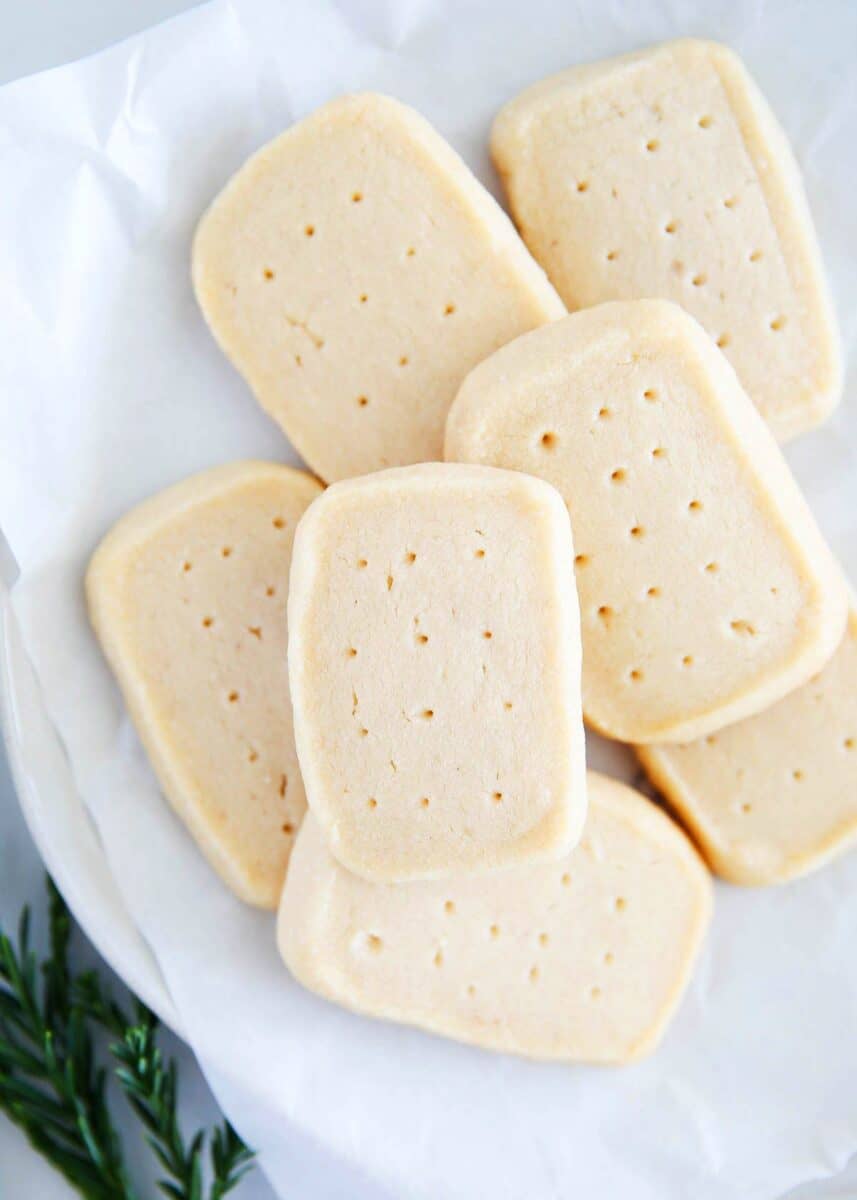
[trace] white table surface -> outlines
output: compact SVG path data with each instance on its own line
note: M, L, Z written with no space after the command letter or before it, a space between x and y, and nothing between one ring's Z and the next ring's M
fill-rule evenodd
M0 83L84 56L117 40L196 5L192 0L0 0ZM31 902L36 912L44 910L43 870L20 814L0 741L0 922L8 929L14 925L22 905ZM68 1200L76 1194L35 1154L11 1124L0 1116L0 1200ZM219 1120L219 1112L188 1048L167 1032L162 1035L163 1050L179 1060L182 1091L181 1112L185 1130L191 1132L202 1125L209 1126ZM139 1144L139 1126L125 1113L124 1102L117 1098L114 1115L143 1194L155 1196L155 1173L150 1155ZM857 1200L857 1158L840 1178L796 1190L787 1200ZM236 1200L272 1200L272 1192L257 1172L236 1191ZM92 962L92 952L85 946L78 955L82 961ZM304 1187L301 1200L313 1200Z

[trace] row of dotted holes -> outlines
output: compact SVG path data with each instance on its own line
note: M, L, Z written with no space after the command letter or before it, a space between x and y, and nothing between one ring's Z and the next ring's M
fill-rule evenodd
M642 540L646 535L646 528L640 524L636 524L629 529L629 536L638 541ZM701 511L703 506L700 501L691 501L688 507L688 511L695 513Z
M842 743L842 747L846 752L853 751L857 746L857 739L850 736L843 739ZM802 782L805 777L805 772L800 768L793 768L790 773L791 777L794 782ZM752 804L745 801L738 806L740 811L744 813L748 813L752 811ZM709 746L713 746L717 743L717 739L715 735L707 735L704 740L705 744ZM743 774L743 772L739 772L739 779Z
M681 227L681 222L674 218L672 218L662 227L664 235L673 236L678 232ZM764 253L760 248L756 248L748 252L747 261L753 264L761 262L764 257ZM723 201L723 206L730 210L736 207L738 202L737 198L729 197Z
M737 806L737 810L745 815L750 814L753 810L753 806L751 802L747 801L742 801ZM798 768L791 771L791 778L796 782L801 782L804 778L804 772Z
M417 554L412 551L407 551L404 556L404 561L409 567L417 561ZM415 635L417 643L425 646L429 641L429 636L419 630ZM435 714L433 709L427 708L419 714L422 719L429 720L433 719ZM357 569L362 570L367 569L369 565L368 559L361 557L356 560ZM349 646L346 651L346 656L350 658L357 658L358 650L353 646ZM481 560L485 558L485 549L478 546L474 552L474 557ZM394 582L394 576L387 574L387 590L391 592ZM484 640L490 640L494 637L492 630L484 630L482 636ZM503 705L505 711L511 711L513 707L512 701L506 700ZM428 807L430 802L425 796L420 802L422 807ZM361 737L368 736L368 729L361 727L360 732ZM369 807L375 807L377 802L373 800ZM495 793L495 800L499 794Z
M270 282L276 280L276 272L269 266L262 269L262 277L265 281ZM306 237L310 238L314 237L317 231L315 225L311 224L306 224L303 231ZM408 246L403 257L412 258L416 256L416 248L412 246Z
M364 394L360 394L355 401L358 407L363 408L368 407L370 403L370 398ZM401 368L407 367L410 363L410 359L408 355L402 354L397 361L397 365ZM451 305L447 305L444 315L449 315L455 312L455 307ZM361 295L361 303L366 301L367 297Z
M259 641L263 640L263 626L249 626L245 628L248 633ZM216 622L214 617L208 615L201 619L202 627L208 629L213 628ZM269 593L273 595L273 590Z
M621 913L627 910L628 902L624 896L618 896L613 899L612 907L616 913ZM501 935L501 927L496 923L492 923L488 928L489 937L493 940L497 940ZM445 914L452 916L457 912L456 903L451 899L447 899L443 906ZM549 943L549 935L545 932L540 932L538 936L539 945L545 948ZM565 871L560 878L561 885L568 888L571 883L571 875ZM605 956L605 962L609 965L613 964L614 958L613 954L608 952ZM380 949L382 944L381 939L374 935L370 935L369 940L373 940L379 944L376 948Z
M510 713L513 709L513 702L507 699L503 701L503 710ZM434 716L434 710L424 710L421 716L425 719L432 719ZM361 738L367 737L370 731L365 726L361 726L358 731ZM427 798L423 797L420 802L422 807L428 807L430 802ZM502 795L495 792L495 799L502 799Z
M258 626L248 626L248 632L259 640L262 640L262 628ZM203 617L201 623L204 628L209 629L215 625L215 619L209 616ZM241 696L237 691L233 690L228 693L227 697L228 703L237 703ZM226 546L221 549L221 557L226 558L232 557L232 547ZM273 518L272 524L279 529L284 528L285 522L281 517ZM194 565L189 561L184 561L182 565L182 573L189 573ZM275 587L268 586L265 593L269 596L275 596Z
M767 324L770 331L774 333L781 332L787 325L788 319L784 314L779 313L769 317ZM708 281L707 274L700 272L691 277L690 281L693 287L698 288L705 286ZM722 333L715 340L719 348L723 349L731 343L731 333ZM675 260L672 264L673 270L680 275L685 272L685 264L679 260ZM758 261L761 257L762 251L753 251L750 256L750 261Z
M363 408L368 407L370 403L370 398L364 394L360 394L356 399L356 403L358 407ZM402 355L398 360L397 366L404 368L409 365L410 360L407 355Z
M740 204L740 196L730 195L722 199L723 207L732 210ZM661 146L658 139L650 139L645 145L646 152L655 153ZM585 179L577 182L576 189L579 194L584 194L589 191L590 185L589 180ZM669 221L664 231L669 234L675 233L678 227L677 221ZM611 188L611 194L614 199L618 199L619 193L615 186ZM700 120L710 122L711 118L705 117Z
M380 953L383 948L383 939L375 934L367 934L366 939L367 948L374 953ZM622 896L615 898L613 904L614 910L619 914L627 908L627 900ZM501 933L500 926L493 922L488 928L489 937L493 940L499 940ZM444 964L443 948L437 948L433 958L434 965L439 968ZM540 974L539 967L533 964L528 973L529 982L536 982ZM605 951L602 961L604 965L611 966L615 961L615 955L610 951ZM457 911L453 900L447 900L444 905L445 914L452 915ZM540 932L537 938L539 946L546 947L549 943L549 935L545 932ZM562 876L561 881L565 887L570 883L570 877L567 873ZM590 992L594 998L601 995L601 988L594 987ZM475 986L471 984L468 988L468 994L475 995Z
M554 431L544 431L538 441L543 450L552 452L556 450L559 444L558 434ZM657 390L653 388L646 388L641 394L641 398L649 403L659 402L660 396ZM596 413L597 420L608 420L612 418L614 412L607 406L602 406ZM667 453L662 447L655 447L652 452L652 457L662 457Z
M757 631L749 622L742 620L736 620L730 623L731 630L741 635L757 636ZM597 615L608 628L614 612L608 605L602 605L597 610ZM645 673L639 668L632 668L628 673L628 679L633 683L641 683L645 678ZM691 654L686 654L681 657L681 665L686 668L693 666L695 661ZM648 594L659 594L658 589L649 589Z
M418 644L423 645L428 644L429 640L429 636L421 631L415 634L415 639ZM357 656L358 652L355 647L349 646L346 652L348 657L353 658ZM485 630L482 634L483 640L491 640L493 637L493 632L489 630ZM423 714L425 717L428 710Z
M658 138L651 138L645 142L645 151L648 153L656 153L660 148L661 144ZM713 124L713 118L707 114L700 117L697 122L698 127L705 130L709 129ZM589 181L584 179L577 182L576 189L578 193L583 194L589 190Z
M411 551L407 551L404 556L404 561L406 565L411 566L417 561L417 556L415 552ZM356 567L361 570L368 569L369 561L365 557L361 557L356 560ZM481 547L477 547L474 552L474 557L480 560L484 559L486 555L485 549ZM387 578L388 584L388 590L392 590L392 585L390 581L394 578L388 574Z
M780 313L771 318L767 324L772 332L778 332L785 328L788 319ZM667 221L662 228L664 235L674 236L680 228L680 222L673 218ZM750 263L755 264L763 260L764 254L761 249L755 248L748 253L747 258ZM736 196L727 196L722 201L724 208L732 210L739 204L740 198ZM705 273L698 273L691 278L692 286L701 287L708 282ZM725 349L731 342L731 335L723 332L716 340L718 347ZM608 262L616 262L620 257L620 251L614 248L605 251L605 257ZM589 181L584 180L577 183L577 192L584 195L589 189ZM659 148L658 141L650 141L645 148L651 152ZM684 264L676 261L672 266L680 272L684 272ZM613 192L615 198L618 194L614 187Z
M288 786L288 778L285 773L281 773L279 778L278 793L280 799L285 799ZM295 828L292 822L285 822L282 826L282 832L288 835L294 833Z
M730 629L736 634L753 637L757 636L757 630L749 621L737 619L730 622ZM597 616L608 626L614 614L613 609L606 605L601 605L597 610ZM634 682L641 682L645 675L638 669L632 669L629 674L629 678ZM710 574L718 573L719 567L716 562L712 561L705 565L704 570ZM646 596L656 598L662 594L658 587L654 586L647 589ZM691 667L694 662L693 656L688 654L683 656L681 660L683 667ZM587 565L589 561L588 557L584 555L579 555L574 558L576 566ZM777 589L772 587L771 592L776 593Z
M423 633L419 632L415 635L417 643L425 646L429 641L429 636ZM358 655L358 649L352 645L346 649L346 656L350 658L356 658ZM484 640L493 640L493 632L490 630L484 630L481 635ZM422 714L425 716L430 712L427 710Z
M442 316L447 317L454 315L457 311L457 306L451 302L447 302L443 309ZM369 300L369 294L364 292L359 295L359 303L363 305L367 304Z
M283 530L286 526L286 521L280 516L272 518L272 526L278 530ZM229 546L222 546L220 553L222 558L227 559L231 557L233 553L233 547ZM193 568L193 563L188 560L183 560L181 569L183 573L190 573Z
M286 774L281 774L278 788L278 792L281 798L285 797L288 782ZM263 636L262 626L248 626L246 631L258 640L262 640ZM231 704L238 703L240 699L240 693L233 689L227 695L227 701ZM201 619L201 623L204 628L209 629L215 625L215 619L209 615ZM272 525L279 530L284 528L286 524L285 520L279 516L272 519ZM255 749L251 748L248 752L248 762L253 763L258 762L259 754ZM282 825L282 832L291 835L295 830L294 824L287 822ZM182 573L189 573L194 565L189 561L185 560L182 565ZM228 558L232 556L232 548L227 546L221 549L221 557ZM269 596L275 596L275 587L268 586L265 593Z
M697 120L697 127L707 132L714 124L714 118L708 114L703 114ZM656 152L660 147L660 143L658 139L653 138L646 142L645 148L647 152L652 153Z
M502 803L504 798L502 792L498 791L494 791L491 795L491 802L496 805ZM431 806L431 799L427 796L421 796L418 802L420 808L427 809ZM367 807L371 810L376 810L378 806L377 798L373 797L369 797L367 801ZM367 734L369 730L361 730L361 734Z
M575 555L574 562L575 566L581 568L589 566L591 562L591 556L583 553L579 553ZM706 573L713 574L719 572L719 564L715 561L710 561L702 568ZM661 596L661 589L656 586L652 586L647 589L646 594L648 597L655 598ZM777 589L771 589L774 593Z
M624 912L627 907L627 901L625 897L620 896L615 898L613 904L614 910L618 913ZM536 983L541 975L538 965L532 965L528 973L528 978L531 983ZM493 941L499 939L501 932L500 926L495 923L489 926L489 935ZM442 950L438 949L435 954L434 961L435 966L442 967L444 959ZM452 915L455 911L455 903L448 899L444 904L445 913ZM615 960L613 953L607 950L603 957L603 964L612 965ZM539 945L543 947L549 944L549 935L543 932L538 935ZM560 879L563 886L570 886L571 876L565 872ZM590 995L594 998L600 997L601 989L596 986L591 989Z
M558 435L553 432L547 432L541 435L540 443L545 450L554 450L558 443ZM621 467L613 470L610 476L611 481L616 484L624 483L627 478L627 469ZM650 403L658 402L659 394L655 389L649 388L642 393L643 398ZM688 511L695 514L703 511L703 503L698 500L693 500L688 503ZM645 528L636 524L630 531L630 535L637 540L645 536ZM650 453L653 458L663 458L667 456L665 447L655 446ZM584 554L575 555L575 566L587 566L591 558ZM597 418L604 420L612 417L612 411L605 406L598 410ZM605 605L598 610L600 615L610 615L612 611ZM704 568L712 573L718 569L716 563L710 563ZM650 588L647 594L651 596L660 595L658 588Z

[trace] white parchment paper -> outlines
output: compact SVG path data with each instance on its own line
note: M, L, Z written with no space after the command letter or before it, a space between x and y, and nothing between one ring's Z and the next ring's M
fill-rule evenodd
M857 4L827 0L785 3L606 0L502 0L481 4L442 0L218 1L90 60L12 85L0 92L0 520L22 570L14 602L45 696L131 912L158 957L188 1035L222 1102L284 1196L459 1198L605 1197L620 1200L768 1200L802 1180L836 1170L857 1148L857 857L783 889L755 892L719 886L713 934L678 1018L655 1058L622 1072L529 1064L347 1014L302 991L278 964L271 917L245 909L222 888L163 802L84 617L81 579L88 555L112 521L136 501L200 468L248 455L293 461L291 450L216 349L191 298L188 264L193 223L230 173L262 142L334 94L361 87L390 91L426 114L492 188L485 141L493 112L523 85L568 65L687 33L720 38L740 50L787 128L801 160L835 293L849 365L845 405L827 426L790 449L789 457L835 550L857 580L857 376ZM633 768L623 752L593 743L591 761L628 776Z

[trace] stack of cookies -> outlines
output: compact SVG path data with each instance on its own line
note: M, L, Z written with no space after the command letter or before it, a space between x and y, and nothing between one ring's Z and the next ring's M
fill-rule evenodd
M566 72L515 98L496 118L491 146L519 230L423 118L391 98L367 94L332 101L257 153L227 185L200 222L193 250L193 286L214 337L315 474L261 461L223 465L175 486L126 515L97 548L86 579L91 618L167 797L225 883L246 903L278 910L278 946L295 979L334 1002L494 1049L552 1060L630 1062L656 1045L692 972L711 913L710 869L738 883L773 884L812 869L845 847L857 832L857 618L845 583L776 443L819 424L835 404L841 385L835 325L798 171L775 119L734 54L714 44L684 41ZM585 767L584 726L635 748L664 805Z

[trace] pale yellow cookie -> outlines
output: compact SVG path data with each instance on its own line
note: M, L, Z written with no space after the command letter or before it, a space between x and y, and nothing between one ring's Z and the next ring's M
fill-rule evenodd
M835 322L798 166L773 113L734 52L711 42L682 40L562 73L528 89L500 112L492 134L492 152L524 239L571 310L613 300L660 297L678 302L695 316L730 359L746 390L781 441L822 422L841 395L841 369Z
M584 744L580 708L580 638L568 516L558 493L540 480L483 467L430 464L392 470L333 485L307 512L296 535L289 601L289 663L297 748L310 805L339 861L360 875L383 882L438 877L463 869L482 870L565 853L577 839L585 816Z
M327 481L441 457L444 419L457 387L470 368L506 341L566 311L500 207L423 117L386 96L365 94L336 99L293 127L254 155L227 185L201 221L193 246L193 280L200 306L219 344L311 467Z
M644 747L638 751L645 770L689 828L715 872L736 883L761 885L785 881L817 868L852 845L857 837L857 609L852 608L845 637L831 661L818 676L765 712L688 745Z
M309 814L294 850L280 911L279 944L285 962L300 983L335 1002L362 1013L411 1024L482 1047L536 1058L623 1064L653 1050L678 1005L707 927L711 906L711 886L707 871L683 834L660 810L629 787L600 775L588 773L589 814L581 843L560 861L519 866L498 873L400 885L372 884L346 871L330 853L318 823Z
M286 664L286 603L292 546L297 520L322 489L310 475L268 462L241 462L206 471L157 495L125 516L101 543L90 564L85 583L91 619L164 792L215 869L241 899L265 908L276 907L294 837L305 810L305 798L294 746Z
M567 503L574 533L584 655L583 688L585 716L602 734L628 742L687 741L762 710L815 674L833 653L845 628L846 596L840 574L771 435L738 383L735 373L698 324L679 307L660 300L602 304L519 338L472 371L449 413L446 448L447 459L490 464L538 475L557 486Z

